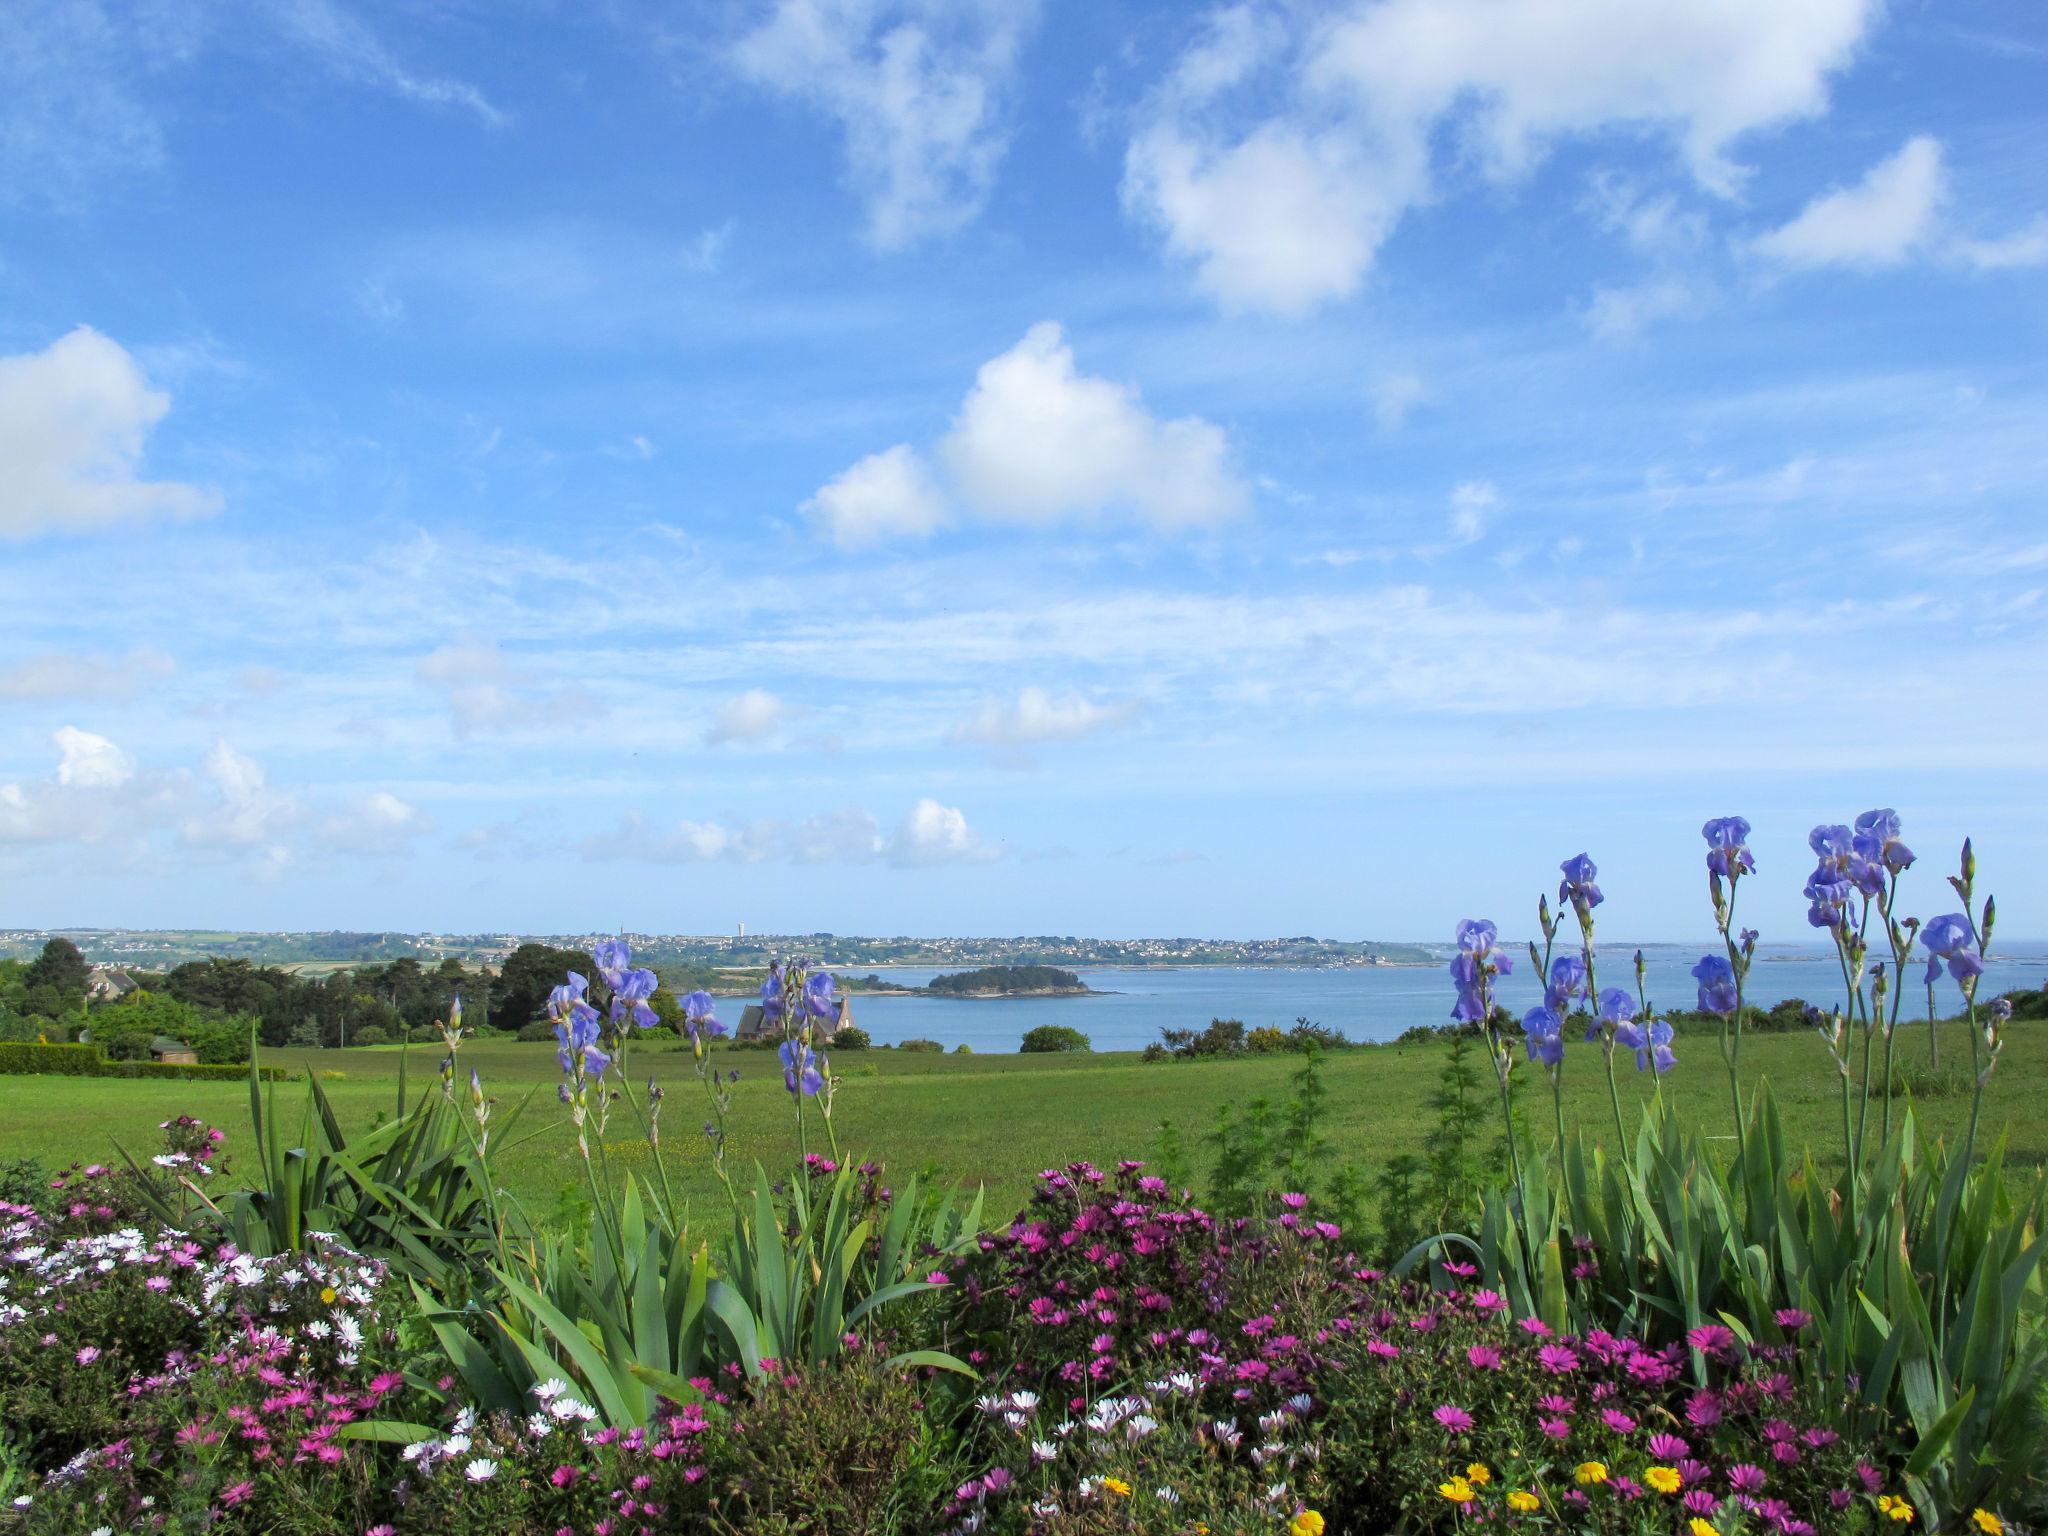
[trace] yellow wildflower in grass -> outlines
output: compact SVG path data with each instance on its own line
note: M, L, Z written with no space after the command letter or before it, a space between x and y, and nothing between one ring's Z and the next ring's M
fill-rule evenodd
M1288 1536L1324 1536L1325 1520L1321 1513L1312 1509L1304 1509L1295 1515L1288 1528Z
M324 1287L319 1293L320 1299L324 1304L333 1305L338 1298L338 1293L333 1287Z
M1475 1486L1483 1486L1489 1483L1493 1477L1489 1467L1482 1463L1474 1463L1467 1466L1465 1478Z
M1533 1512L1541 1507L1541 1499L1532 1493L1524 1490L1513 1490L1507 1497L1507 1502L1510 1508L1518 1512Z
M1689 1523L1689 1530L1690 1536L1721 1536L1719 1529L1705 1519L1698 1517L1693 1517Z
M1445 1499L1461 1506L1470 1502L1475 1498L1476 1492L1471 1483L1463 1476L1454 1476L1440 1485L1438 1490Z
M1669 1495L1678 1493L1683 1485L1683 1478L1676 1469L1664 1466L1654 1466L1647 1469L1644 1476L1646 1483L1658 1493Z
M1905 1499L1894 1495L1887 1494L1880 1497L1878 1504L1879 1511L1895 1522L1909 1523L1915 1519L1914 1507Z
M2001 1517L1981 1507L1973 1511L1971 1518L1976 1528L1987 1536L2004 1536L2005 1527Z
M1576 1469L1575 1475L1579 1484L1588 1486L1608 1483L1610 1474L1605 1464L1597 1461L1582 1462Z
M1118 1478L1105 1476L1100 1485L1110 1493L1118 1497L1129 1497L1132 1492L1132 1485Z

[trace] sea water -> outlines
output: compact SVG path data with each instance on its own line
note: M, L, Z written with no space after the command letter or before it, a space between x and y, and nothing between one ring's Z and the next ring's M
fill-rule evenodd
M1412 1025L1446 1023L1455 995L1443 965L1346 967L1319 969L1204 966L1082 970L1077 973L1100 996L988 999L850 994L854 1019L880 1045L917 1037L981 1052L1015 1052L1024 1031L1045 1024L1070 1026L1086 1034L1097 1051L1135 1051L1160 1038L1161 1028L1201 1028L1213 1018L1236 1018L1248 1026L1288 1027L1303 1017L1360 1041L1390 1041ZM1793 996L1825 1007L1844 998L1841 967L1832 953L1761 947L1746 990L1747 1001L1762 1008ZM1694 1007L1697 985L1689 972L1703 951L1700 947L1646 946L1647 993L1654 1007ZM2020 945L1989 963L1978 994L1986 1001L2004 991L2048 985L2048 944ZM1502 985L1501 1002L1518 1015L1541 999L1526 956ZM1603 950L1598 982L1635 991L1631 948ZM1909 964L1902 1019L1926 1017L1922 962ZM900 986L918 987L941 972L932 969L853 967L848 974L877 974ZM1960 996L1945 974L1936 987L1936 1007L1944 1017L1960 1010ZM747 998L722 999L721 1015L734 1022Z

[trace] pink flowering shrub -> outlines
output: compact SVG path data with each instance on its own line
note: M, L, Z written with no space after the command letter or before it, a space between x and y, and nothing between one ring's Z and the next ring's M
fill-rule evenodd
M975 1446L988 1446L984 1470L957 1487L941 1512L948 1536L1073 1536L1113 1533L1177 1536L1193 1531L1281 1533L1325 1498L1327 1483L1321 1467L1323 1447L1310 1417L1314 1402L1303 1393L1260 1415L1216 1414L1202 1406L1205 1388L1193 1373L1180 1372L1095 1399L1084 1411L1066 1412L1025 1388L980 1398Z
M1437 1293L1361 1270L1351 1276L1350 1319L1315 1388L1338 1512L1368 1528L1450 1529L1474 1519L1608 1532L1685 1530L1696 1517L1722 1530L1768 1531L1790 1536L1853 1529L1875 1515L1875 1498L1889 1486L1871 1446L1852 1446L1835 1429L1844 1405L1821 1397L1790 1369L1797 1345L1743 1349L1730 1329L1714 1324L1693 1331L1691 1344L1655 1348L1596 1329L1583 1337L1555 1335L1536 1319L1514 1320L1501 1296L1486 1290ZM1695 1354L1708 1382L1694 1379Z
M1194 1207L1134 1161L1106 1175L1084 1162L1044 1173L1030 1204L1006 1230L983 1236L980 1259L956 1276L960 1324L978 1347L968 1358L978 1365L1078 1410L1088 1401L1135 1382L1187 1371L1200 1383L1202 1398L1229 1412L1262 1413L1300 1391L1315 1377L1336 1316L1344 1248L1341 1228L1310 1218L1300 1195L1284 1196L1277 1218L1222 1220Z
M1196 1506L1214 1530L1234 1528L1226 1489L1245 1436L1283 1517L1298 1497L1350 1530L1455 1528L1460 1522L1539 1524L1592 1531L1688 1530L1691 1522L1792 1536L1857 1529L1879 1518L1877 1499L1897 1494L1887 1443L1849 1444L1836 1427L1851 1420L1846 1393L1822 1391L1795 1358L1811 1320L1789 1311L1778 1320L1793 1344L1747 1348L1719 1324L1660 1348L1602 1331L1562 1338L1484 1289L1438 1292L1358 1264L1338 1231L1291 1197L1273 1221L1222 1222L1189 1205L1132 1163L1109 1175L1082 1164L1045 1174L1030 1207L956 1276L954 1303L995 1390L981 1401L997 1486L963 1489L947 1512L957 1531L1165 1530ZM1144 1490L1162 1509L1100 1493L1104 1475ZM1141 1433L1093 1428L1106 1406ZM1085 1480L1093 1491L1082 1513L1074 1498ZM1201 1467L1197 1488L1176 1468Z

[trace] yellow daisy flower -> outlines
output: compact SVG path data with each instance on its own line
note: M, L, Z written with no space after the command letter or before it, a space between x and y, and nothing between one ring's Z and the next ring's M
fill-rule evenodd
M1453 1503L1461 1505L1471 1502L1476 1496L1475 1490L1470 1482L1462 1476L1454 1476L1447 1481L1439 1485L1439 1491L1442 1496Z
M1704 1518L1694 1517L1689 1521L1689 1530L1690 1536L1721 1536L1719 1529Z
M1988 1536L2004 1536L2005 1527L2001 1517L1981 1507L1973 1511L1971 1518L1978 1530Z
M1605 1464L1597 1461L1582 1462L1576 1469L1575 1476L1580 1484L1589 1486L1608 1483L1610 1474Z
M322 1304L333 1305L338 1298L338 1292L332 1287L323 1287L319 1294Z
M1105 1476L1100 1485L1110 1493L1118 1497L1129 1497L1132 1492L1132 1485L1118 1478Z
M1524 1490L1516 1490L1509 1493L1507 1500L1508 1506L1518 1512L1533 1512L1541 1507L1541 1499L1532 1493Z
M1906 1499L1888 1494L1879 1498L1878 1505L1879 1511L1896 1522L1909 1523L1915 1519L1915 1509Z
M1645 1480L1650 1487L1659 1493L1669 1495L1678 1493L1683 1485L1683 1478L1676 1469L1664 1466L1654 1466L1647 1469L1644 1475Z
M1324 1536L1325 1526L1325 1519L1317 1510L1305 1509L1296 1514L1288 1528L1288 1536Z
M1489 1468L1484 1463L1474 1463L1467 1466L1465 1474L1466 1479L1476 1486L1483 1486L1489 1483L1493 1477Z

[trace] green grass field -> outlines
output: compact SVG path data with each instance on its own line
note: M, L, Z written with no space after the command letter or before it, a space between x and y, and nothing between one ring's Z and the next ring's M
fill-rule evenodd
M946 1179L988 1187L991 1216L1005 1215L1020 1203L1038 1169L1084 1158L1101 1163L1147 1155L1161 1120L1175 1120L1191 1143L1213 1126L1218 1107L1262 1096L1284 1099L1295 1056L1146 1064L1130 1053L1077 1056L926 1055L843 1052L836 1119L844 1152L883 1160L898 1178L928 1166ZM139 1157L157 1149L159 1121L185 1111L225 1128L230 1153L246 1148L250 1128L247 1088L239 1084L0 1076L0 1161L34 1156L48 1166L113 1158L116 1139ZM1370 1174L1388 1156L1419 1149L1445 1047L1434 1044L1347 1049L1326 1059L1331 1157L1361 1160ZM497 1164L500 1179L542 1217L583 1180L573 1141L553 1094L557 1068L550 1045L495 1043L469 1045L462 1059L480 1070L503 1118L529 1088L538 1091ZM1805 1136L1819 1162L1840 1162L1838 1081L1824 1047L1809 1034L1747 1037L1742 1055L1746 1083L1769 1077L1794 1137ZM705 1109L685 1051L642 1045L632 1059L636 1083L653 1074L665 1084L664 1143L671 1177L707 1223L724 1217L701 1135ZM2029 1165L2048 1163L2048 1046L2039 1025L2015 1025L1986 1098L1985 1131L2009 1130L2011 1160ZM731 1154L742 1169L757 1157L773 1169L795 1151L790 1104L771 1054L721 1052L720 1064L742 1070L731 1120ZM399 1052L388 1049L265 1053L266 1063L318 1071L346 1126L362 1127L395 1108ZM1726 1078L1712 1037L1682 1037L1680 1070L1665 1080L1666 1097L1711 1136L1731 1132ZM1915 1101L1923 1124L1933 1135L1959 1136L1969 1113L1967 1033L1953 1024L1942 1029L1942 1061L1960 1064L1947 1090ZM1567 1063L1567 1121L1611 1141L1612 1119L1596 1050L1574 1048ZM648 1155L629 1110L620 1105L606 1139L616 1164L647 1171ZM412 1092L437 1091L438 1050L414 1047L409 1067ZM1527 1120L1539 1135L1550 1126L1547 1087L1529 1074ZM1924 1065L1928 1039L1924 1025L1901 1032L1899 1060ZM277 1103L296 1126L304 1085L278 1083ZM1630 1070L1623 1074L1624 1107L1631 1118L1649 1084ZM1492 1076L1474 1053L1488 1096Z

